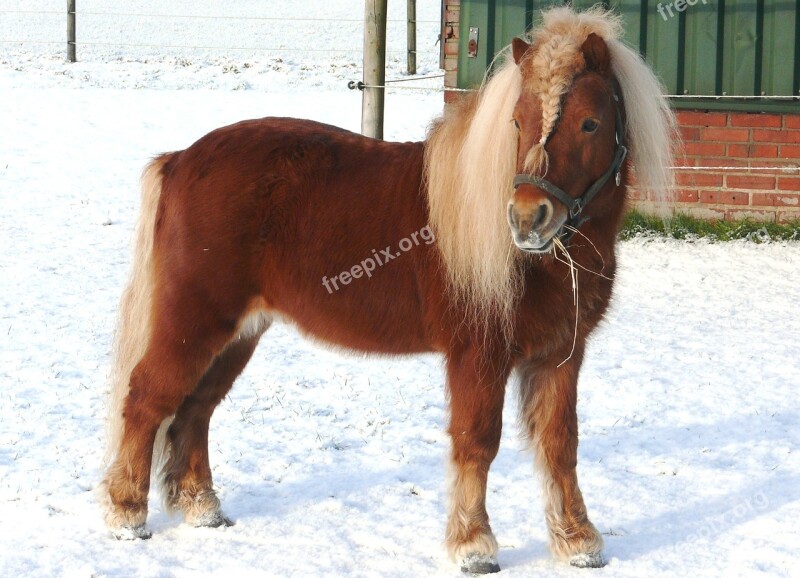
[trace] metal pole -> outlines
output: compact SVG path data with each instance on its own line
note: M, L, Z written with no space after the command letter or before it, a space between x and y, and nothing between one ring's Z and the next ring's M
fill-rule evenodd
M410 76L416 74L416 0L407 0L407 71Z
M364 41L363 71L365 87L363 91L362 104L362 124L361 131L363 135L379 139L383 138L384 89L385 75L387 0L365 0Z
M67 60L70 62L76 62L76 0L67 0Z

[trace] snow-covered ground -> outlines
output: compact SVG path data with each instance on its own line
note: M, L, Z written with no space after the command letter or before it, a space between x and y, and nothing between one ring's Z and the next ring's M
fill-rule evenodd
M45 48L0 45L0 384L0 574L7 576L406 576L459 575L444 553L446 418L441 360L434 356L397 359L349 357L303 340L291 327L274 327L212 422L211 447L215 481L235 527L214 530L189 528L164 515L155 497L151 502L151 541L114 542L103 527L93 492L101 474L105 384L116 305L129 265L129 239L138 204L137 176L150 154L182 147L217 126L248 117L283 115L313 118L358 130L361 99L341 82L360 75L357 58L342 66L301 58L289 67L260 75L274 57L253 54L247 84L239 87L213 56L200 56L187 68L176 56L121 58L99 52L78 65L64 65ZM499 558L505 576L706 576L797 575L800 505L798 307L800 300L800 243L693 243L640 239L620 244L620 272L612 311L592 341L580 381L581 438L579 472L590 515L605 536L609 565L601 571L575 570L550 560L537 482L514 425L515 397L509 391L504 439L490 476L489 510L501 548ZM387 96L387 139L420 139L429 120L441 111L441 94L396 92ZM332 16L360 18L360 2L341 0L324 3ZM170 11L211 12L215 3L171 2ZM275 15L284 2L226 2L229 13L267 4ZM126 11L160 12L156 1L126 2ZM439 3L420 3L420 11L435 19ZM62 1L24 4L61 10ZM7 18L0 13L0 35L8 36Z
M79 0L76 33L78 63L66 64L66 3L53 0L0 0L0 68L23 73L21 85L46 87L187 88L210 88L272 90L299 86L344 89L349 80L361 80L364 4L361 0L313 0L293 3L282 0L237 0L226 2L183 0L160 2L153 0ZM428 0L417 4L417 76L442 75L438 67L440 2ZM389 2L387 21L387 80L406 78L406 2ZM418 81L415 86L437 85L435 81Z

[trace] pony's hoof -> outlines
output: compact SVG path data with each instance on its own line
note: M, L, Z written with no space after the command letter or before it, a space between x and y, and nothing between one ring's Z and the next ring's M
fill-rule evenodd
M500 572L500 567L495 557L484 554L473 552L462 559L461 564L461 572L471 574L488 574Z
M152 538L152 533L144 524L136 526L122 526L111 530L113 536L118 540L123 540L127 541L132 540L146 540Z
M196 518L191 522L191 526L198 527L216 528L223 527L230 527L234 525L233 521L222 513L222 511L218 510Z
M585 553L573 555L569 560L570 566L581 568L599 568L604 567L606 563L601 553L593 553L591 554Z

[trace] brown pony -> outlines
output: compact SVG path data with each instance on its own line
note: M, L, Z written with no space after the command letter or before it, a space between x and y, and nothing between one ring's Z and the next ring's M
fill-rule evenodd
M274 318L288 319L312 337L353 350L387 354L439 351L445 356L450 410L453 480L446 540L449 553L467 572L497 572L497 546L485 507L487 474L499 447L505 388L512 371L519 375L520 415L543 479L546 517L553 554L577 566L602 566L602 538L588 518L576 475L578 432L576 413L577 381L587 338L608 307L615 271L615 237L625 205L629 168L635 166L639 186L657 194L669 189L673 119L656 79L637 54L619 41L620 20L599 8L578 14L564 7L545 12L543 26L526 40L515 39L505 60L478 92L449 107L421 143L387 143L314 122L282 118L254 119L216 130L182 151L160 156L145 169L133 275L123 297L113 382L111 454L113 459L102 486L106 522L116 537L150 537L145 525L151 469L161 476L166 504L196 526L230 525L214 492L208 454L208 422Z

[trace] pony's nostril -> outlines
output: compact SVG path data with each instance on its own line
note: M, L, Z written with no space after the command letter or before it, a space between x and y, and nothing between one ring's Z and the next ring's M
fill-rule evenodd
M519 225L519 223L517 215L513 205L509 203L508 210L508 220L510 225L516 229Z
M549 222L550 214L550 206L548 206L548 203L542 203L536 210L533 216L532 221L532 225L531 229L535 231L542 228Z
M553 205L551 205L549 201L546 200L536 208L531 216L531 222L532 220L531 229L533 231L538 231L547 227L553 215Z

